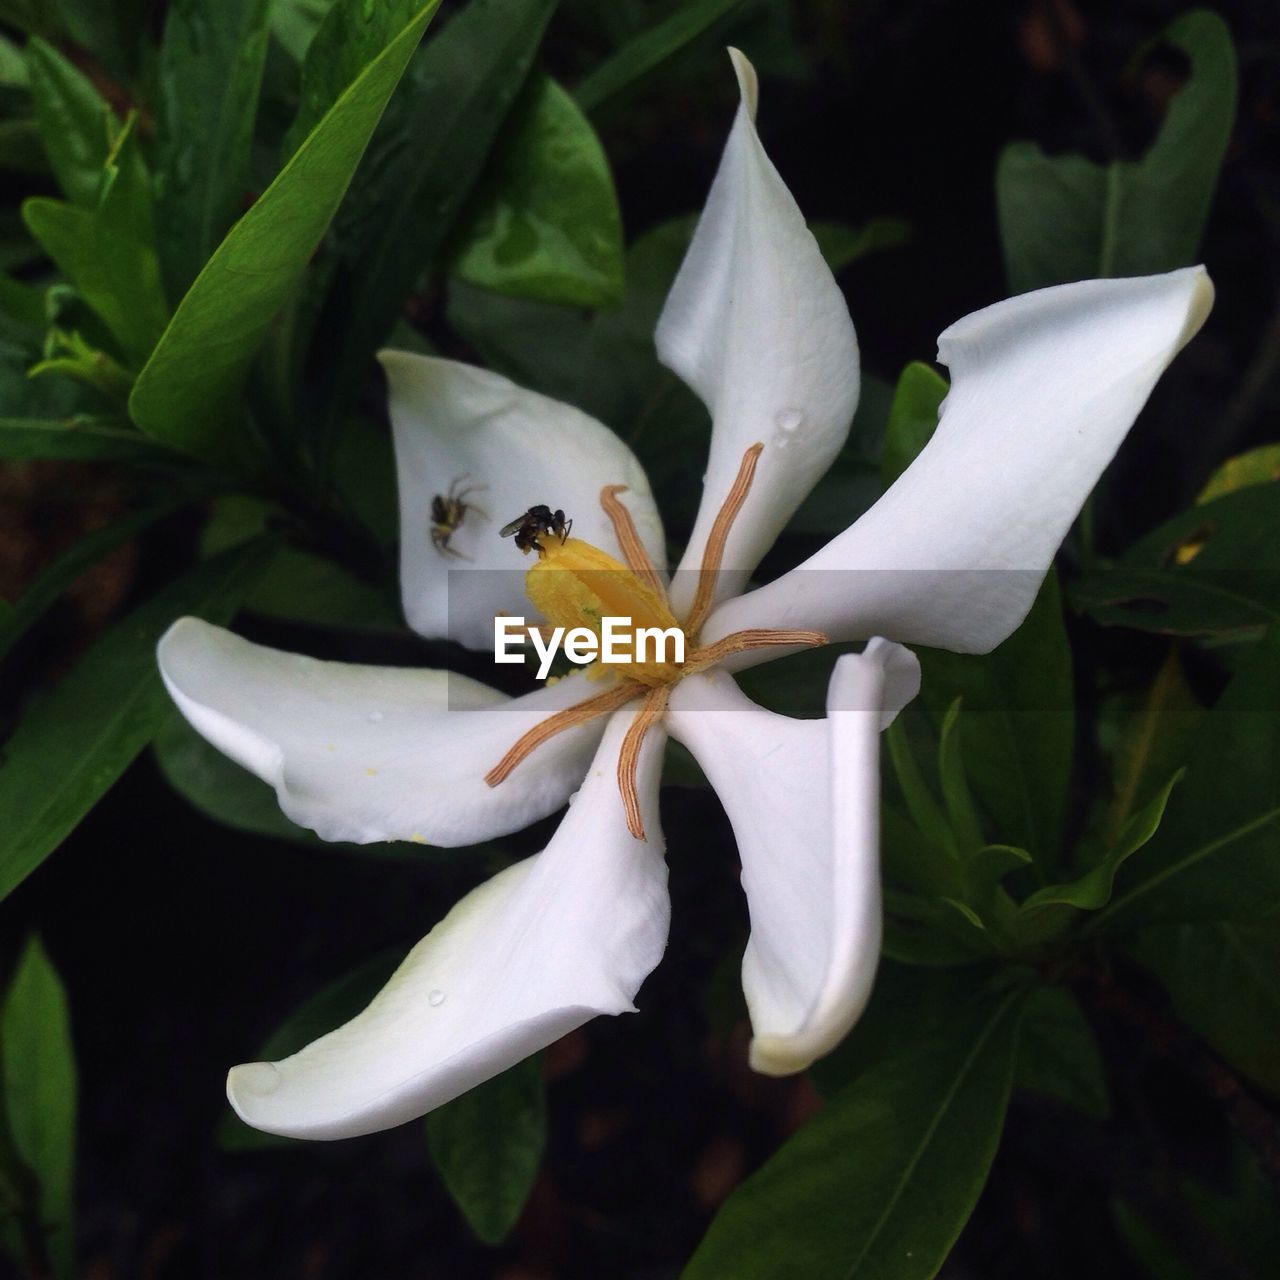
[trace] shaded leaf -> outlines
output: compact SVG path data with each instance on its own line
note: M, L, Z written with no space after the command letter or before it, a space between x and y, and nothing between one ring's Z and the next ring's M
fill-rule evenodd
M31 39L26 48L26 58L36 118L53 173L68 200L79 207L91 210L97 203L103 169L111 148L114 120L109 107L90 81L54 48L38 37Z
M917 361L907 365L898 379L889 413L881 461L881 478L885 488L894 482L914 459L931 437L937 425L942 402L948 391L948 382L930 365Z
M1017 991L993 998L953 1022L928 1045L907 1056L881 1062L838 1092L824 1109L727 1200L682 1276L684 1280L751 1280L802 1275L809 1280L927 1280L937 1272L977 1201L1000 1138L1014 1066L1021 999Z
M70 1280L76 1274L74 1244L74 1182L77 1094L77 1076L66 995L60 979L40 941L33 937L24 949L0 1010L0 1076L9 1137L15 1152L35 1184L37 1195L34 1210L55 1275L61 1280Z
M1250 486L1280 481L1280 444L1266 444L1229 459L1216 468L1197 498L1197 504L1203 504Z
M14 461L44 458L84 461L101 461L144 460L182 462L182 457L130 427L118 425L115 419L74 418L53 420L0 418L0 459Z
M184 298L137 381L130 400L131 416L144 431L198 455L214 457L237 453L237 443L224 435L230 405L275 314L289 297L343 195L377 123L439 0L431 0L346 86L263 195L222 241Z
M1147 924L1191 920L1257 919L1280 907L1280 793L1280 627L1273 627L1252 651L1202 725L1191 750L1186 778L1171 800L1165 821L1149 844L1123 868L1119 894L1095 923L1125 930Z
M1049 158L1033 143L1015 143L1004 149L997 166L997 198L1002 243L1012 292L1019 293L1048 285L1098 276L1129 276L1163 272L1195 262L1235 114L1237 81L1235 56L1227 24L1213 12L1200 10L1182 15L1166 29L1163 39L1188 54L1191 74L1170 105L1156 141L1141 159L1099 166L1075 154Z
M608 162L596 133L568 93L547 76L537 74L530 79L477 188L453 243L452 270L470 283L511 295L580 306L604 306L618 301L623 289L622 222Z
M193 569L104 633L56 686L31 708L4 745L0 775L0 809L7 817L0 839L0 899L7 895L53 851L103 795L156 732L169 713L169 701L159 677L153 650L161 634L180 615L194 612L212 620L226 620L264 562L265 548L255 545L217 558Z
M426 1127L430 1153L450 1194L479 1240L491 1245L500 1243L514 1226L533 1186L545 1144L547 1127L541 1054L536 1054L427 1115Z
M1111 1108L1104 1064L1096 1039L1077 1001L1065 987L1042 986L1035 989L1026 1000L1020 1034L1014 1083L1017 1087L1061 1101L1096 1119L1107 1118Z
M246 190L249 156L268 40L268 0L221 0L213 17L205 0L173 0L168 7L158 66L159 118L157 149L162 260L172 297L181 297L240 211Z
M630 41L580 82L575 91L575 97L584 111L593 112L624 90L631 87L703 33L716 22L741 6L744 0L692 0Z

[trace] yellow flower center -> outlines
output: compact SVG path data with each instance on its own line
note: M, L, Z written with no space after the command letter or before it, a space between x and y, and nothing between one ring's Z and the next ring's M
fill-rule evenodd
M695 598L684 620L675 618L664 586L645 549L627 509L616 498L625 486L607 486L601 493L601 505L612 522L625 563L581 539L550 537L538 544L539 561L526 574L526 589L531 601L553 627L586 627L600 640L605 617L629 619L635 636L641 629L682 631L692 649L684 662L633 661L617 664L618 679L608 689L544 720L522 736L484 778L490 787L498 785L539 745L562 731L601 717L635 699L644 699L620 746L618 778L628 828L635 839L646 839L636 784L640 747L649 729L663 717L672 686L683 677L708 668L743 650L765 647L793 648L826 644L828 638L818 631L751 630L736 632L711 645L697 646L697 638L710 612L729 532L748 495L764 445L757 443L746 451L736 478L714 522L704 549Z

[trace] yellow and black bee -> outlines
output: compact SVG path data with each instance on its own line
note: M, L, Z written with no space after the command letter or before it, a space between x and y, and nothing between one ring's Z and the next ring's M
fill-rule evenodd
M563 509L553 510L545 504L538 504L531 507L520 516L503 527L499 532L502 537L514 536L517 547L526 554L533 549L541 549L539 538L545 534L557 536L562 544L568 537L574 521L566 518Z
M484 487L476 485L464 486L465 477L460 477L451 484L447 495L434 495L431 506L431 542L440 554L463 557L461 553L450 546L451 537L463 523L469 512L473 511L482 516L487 515L480 507L466 501L468 496Z

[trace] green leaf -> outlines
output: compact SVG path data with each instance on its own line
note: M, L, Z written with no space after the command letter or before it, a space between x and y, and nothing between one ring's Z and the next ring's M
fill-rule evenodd
M1100 862L1073 881L1046 886L1029 896L1021 906L1021 913L1028 916L1045 909L1064 906L1084 911L1095 911L1105 906L1111 900L1115 878L1124 862L1152 839L1161 824L1172 792L1183 776L1183 770L1179 770L1145 806L1131 816L1120 832L1115 843Z
M48 458L83 461L122 461L145 460L183 462L183 458L130 427L118 425L115 419L73 418L55 420L0 418L0 460L15 461Z
M1012 292L1019 293L1052 284L1098 276L1129 276L1163 272L1195 262L1234 119L1236 106L1236 61L1228 27L1216 14L1202 9L1181 16L1164 32L1164 40L1185 52L1192 63L1189 78L1171 103L1157 139L1141 161L1117 161L1103 168L1075 155L1048 158L1034 143L1012 143L1000 156L996 178L1001 237Z
M132 418L146 432L197 455L216 458L237 454L237 443L224 436L231 405L274 316L293 291L347 187L372 133L439 0L431 0L347 85L263 195L222 241L184 298L137 381L130 400Z
M899 378L890 410L881 460L881 479L886 488L894 482L914 459L931 437L937 425L940 408L948 390L948 382L929 365L921 362L912 362L906 366Z
M56 9L45 0L0 0L0 19L23 32L55 39L61 32Z
M1027 999L1023 1015L1014 1083L1017 1087L1061 1101L1096 1119L1106 1119L1111 1108L1104 1064L1096 1039L1077 1001L1066 988L1043 986L1035 989Z
M302 62L313 39L325 16L332 6L333 0L269 0L269 14L272 33L293 59L298 62Z
M1280 859L1275 856L1280 833L1280 627L1272 627L1242 665L1211 712L1206 715L1190 753L1186 778L1169 805L1167 817L1149 844L1123 868L1120 893L1094 921L1095 926L1127 929L1163 922L1206 920L1256 919L1280 908Z
M1264 484L1244 488L1187 510L1138 540L1113 567L1085 575L1072 587L1071 602L1100 623L1171 635L1202 636L1246 635L1280 619L1280 545L1274 533L1280 525L1280 484Z
M1161 784L1184 764L1194 730L1205 712L1186 681L1179 652L1171 650L1139 702L1127 697L1122 705L1105 706L1099 729L1100 747L1111 756L1115 795L1106 817L1103 835L1112 844L1135 810L1151 801ZM1118 721L1118 726L1112 731L1108 742L1108 728Z
M743 0L692 0L626 44L581 81L575 91L575 98L584 111L595 112L604 104L635 84L743 3Z
M959 726L963 699L958 697L953 700L944 717L940 728L938 762L941 787L950 827L955 834L962 854L971 854L981 849L985 841L966 775L959 732Z
M426 1123L429 1150L450 1194L479 1240L492 1246L502 1242L518 1219L536 1178L546 1138L546 1117L541 1054L536 1054L429 1114Z
M530 79L476 189L454 241L451 270L470 283L510 295L596 308L617 303L623 292L622 222L608 161L596 133L571 96L547 76L536 73Z
M797 1275L812 1280L927 1280L936 1274L977 1201L999 1141L1015 1062L1021 992L1013 991L968 1009L927 1045L908 1056L887 1060L856 1078L725 1203L681 1280L776 1280Z
M30 77L23 51L5 35L0 35L0 87L30 90Z
M339 1027L360 1013L388 981L401 961L395 953L385 952L378 955L323 988L292 1013L267 1039L254 1054L255 1061L275 1061L293 1054L321 1036ZM293 1145L297 1140L261 1132L246 1125L229 1110L218 1126L218 1145L226 1150L251 1150Z
M837 223L812 223L810 228L829 267L836 272L869 254L905 245L912 237L911 225L901 218L880 216L868 219L865 223L855 226Z
M3 1099L12 1146L37 1188L35 1212L54 1273L61 1280L70 1280L76 1274L74 1250L74 1176L77 1092L76 1070L66 995L58 975L39 940L33 937L26 945L0 1010L0 1077L3 1081Z
M264 562L264 547L254 545L205 563L177 580L101 636L57 686L34 705L4 745L0 777L0 811L7 817L0 839L0 899L6 896L61 843L149 741L169 713L169 701L159 677L153 649L163 632L180 615L193 612L215 620L226 620Z
M955 696L964 696L964 712L960 725L963 758L970 788L1000 842L1030 850L1040 867L1052 866L1060 848L1074 741L1074 699L1070 649L1064 629L1056 577L1051 571L1021 628L987 655L960 655L932 649L919 649L923 675L922 700L939 722Z
M1252 923L1221 922L1158 927L1142 931L1131 940L1128 951L1164 985L1176 1015L1233 1066L1274 1097L1280 1100L1280 915Z
M29 230L106 325L126 355L141 366L168 322L168 310L154 245L154 225L149 176L141 156L132 117L116 137L102 168L100 193L92 210L46 198L31 198L22 205L22 214Z
M1280 444L1269 444L1259 446L1229 459L1216 468L1195 501L1200 505L1247 487L1280 481Z
M47 567L22 595L8 617L0 620L0 659L4 656L20 638L79 576L121 544L151 524L174 511L180 503L168 502L128 514L84 536Z
M247 187L247 174L255 118L268 41L268 0L221 0L214 18L204 0L174 0L168 8L158 65L158 113L157 166L159 174L161 254L171 295L180 298L241 210Z
M336 276L317 330L333 337L319 348L320 409L333 420L367 371L373 353L386 338L418 278L431 266L480 174L500 128L527 75L556 0L473 0L435 34L411 65L403 92L382 127L335 227Z
M55 49L36 36L27 44L26 55L33 102L41 136L54 174L67 199L82 209L93 209L97 203L103 169L110 151L115 122L109 107L89 80Z
M286 159L298 149L368 64L423 12L422 0L332 0L308 45L303 66L299 111L286 136L284 150Z

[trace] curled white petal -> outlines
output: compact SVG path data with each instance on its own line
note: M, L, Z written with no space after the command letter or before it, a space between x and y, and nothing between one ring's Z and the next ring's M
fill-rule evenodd
M428 638L449 638L475 649L491 649L495 614L529 615L523 576L530 564L498 530L535 504L563 509L573 523L573 533L618 557L622 554L612 527L599 502L604 485L626 485L620 500L630 512L654 565L666 569L663 529L642 466L618 436L576 408L518 386L498 374L453 361L388 350L379 355L388 378L400 504L402 598L409 625ZM444 552L432 544L432 500L453 488L466 490L467 512Z
M713 415L713 430L702 504L680 569L697 570L713 522L732 485L745 451L757 442L765 445L750 494L727 544L717 599L737 592L785 524L834 459L846 439L859 393L858 347L845 301L796 203L764 151L755 128L756 80L753 68L739 52L732 51L743 97L719 168L691 244L666 303L656 334L659 357L700 395ZM678 614L691 603L695 574L679 573L672 587Z
M877 639L861 654L841 657L832 680L826 720L794 720L755 706L726 675L695 677L681 683L671 698L667 727L694 754L727 810L739 846L752 933L743 960L743 985L753 1029L751 1064L756 1070L777 1076L801 1071L840 1042L866 1006L878 961L881 931L878 847L878 740L880 731L919 687L918 664L908 650Z
M1201 326L1212 304L1213 290L1204 268L1194 267L1158 276L1088 281L1045 289L996 304L959 321L940 336L939 360L950 367L952 383L936 433L916 460L871 510L792 573L720 607L708 622L703 636L709 641L748 627L815 627L836 641L883 633L902 641L968 652L986 652L1012 633L1025 616L1060 542L1167 366Z
M578 785L604 730L602 721L575 727L544 743L498 787L488 787L482 779L524 733L547 716L594 694L584 678L576 675L514 700L467 677L446 671L376 667L318 660L263 647L191 617L177 621L159 643L158 657L163 680L183 715L213 745L275 788L282 810L291 820L327 839L364 843L399 839L450 847L471 844L519 829L561 808Z
M648 842L636 841L627 831L615 774L621 741L635 711L625 708L613 715L583 787L546 850L500 873L467 896L415 947L381 993L358 1017L280 1062L239 1065L228 1074L228 1097L241 1118L258 1129L300 1138L334 1139L381 1130L420 1116L509 1067L597 1015L634 1011L634 997L665 948L670 909L656 801L665 734L651 730L642 748L638 779Z

